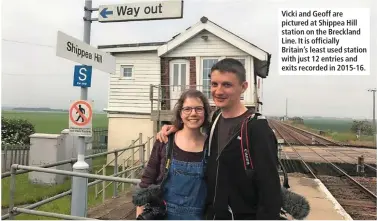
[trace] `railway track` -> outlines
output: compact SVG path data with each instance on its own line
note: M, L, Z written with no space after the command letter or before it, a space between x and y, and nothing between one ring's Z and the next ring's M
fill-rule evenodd
M292 138L289 140L295 139L300 145L309 146L303 141L301 137L305 137L305 135L299 132L297 132L296 128L290 126L285 124L281 124L278 122L273 122L272 125L273 129L276 131L278 136L283 137L283 139L287 138L287 135ZM374 166L364 163L365 167L368 169L372 170L372 172L377 173L377 169ZM351 164L355 164L352 162L353 163L348 162L327 150L324 150L328 153L337 158L345 163ZM340 153L350 158L357 161L357 158L348 155L344 153ZM320 145L328 147L329 145L326 143L320 142L319 145ZM313 151L322 158L324 159L322 155L320 155L312 149L310 148ZM292 143L289 143L290 146L292 146ZM294 151L298 154L296 150ZM336 153L339 154L339 152Z
M348 175L347 173L318 153L312 148L304 142L305 136L300 133L296 133L292 130L281 128L285 126L272 121L270 124L271 128L275 131L276 135L279 136L286 141L289 146L293 149L302 163L305 169L312 177L321 181L342 206L353 219L372 220L376 220L376 198L377 200L376 191L370 191L376 189L375 183L376 179L374 177L374 181L367 178L354 178ZM338 176L316 175L317 169L309 166L300 155L293 145L297 143L306 146L312 151L325 160L332 171L339 175Z
M344 146L342 143L333 141L329 139L313 133L293 126L285 123L279 122L281 124L289 128L296 133L297 133L309 138L311 141L310 145L311 144L313 145L317 145L332 146Z
M286 123L280 121L268 119L269 123L275 123L286 126L292 129L292 131L293 129L295 134L300 134L306 137L306 138L302 140L308 145L325 145L330 146L351 147L355 147L371 149L376 149L376 148L372 146L358 145L351 144L339 142L334 141L325 137L323 137L319 135L302 129ZM293 144L295 144L294 141ZM314 137L314 142L313 140Z
M376 200L364 191L360 189L357 185L353 185L354 183L348 179L344 177L340 176L328 176L322 175L318 177L326 187L336 199L339 203L347 212L353 219L358 220L376 220Z
M300 145L309 146L313 145L318 146L323 146L327 147L332 146L344 147L344 146L333 141L321 137L301 129L294 127L290 125L279 122L273 121L269 121L269 124L272 125L273 129L278 132L276 136L283 138L286 142L290 144L290 146L295 145ZM346 156L351 159L352 159L352 163L348 162L327 150L325 151L332 155L345 163L353 164L359 160L355 157L342 152L337 152L337 154L341 154ZM364 163L365 167L377 173L377 168L371 165ZM376 156L372 156L364 152L362 155L374 158ZM312 138L308 138L311 136L313 137L317 136L314 143ZM309 140L313 143L308 144Z
M281 135L282 136L286 137L287 132L293 136L288 137L286 141L287 142L291 143L293 145L300 145L304 144L306 145L310 145L337 146L344 146L340 143L339 143L318 135L304 130L275 120L269 120L269 124L271 125L271 124L275 126L275 130L278 130ZM288 127L290 130L284 129ZM295 139L297 138L301 139L299 140Z

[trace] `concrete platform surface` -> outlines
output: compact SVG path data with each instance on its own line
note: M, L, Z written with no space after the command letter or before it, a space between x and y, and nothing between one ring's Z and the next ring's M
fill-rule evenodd
M311 209L309 215L304 220L353 220L344 210L340 205L319 180L303 177L299 175L290 175L289 180L290 190L305 197L308 201L310 205Z
M300 174L289 174L289 180L290 190L305 197L309 202L311 209L310 213L306 218L306 220L353 220L344 210L341 206L328 191L324 185L318 180L304 177ZM105 200L105 203L91 208L88 211L87 217L104 220L134 220L136 211L134 206L131 201L131 193L121 193L118 198Z
M113 199L112 198L105 200L105 202L104 203L94 207L90 208L87 213L87 217L96 219L105 220L135 220L136 218L136 212L135 207L132 203L132 197L130 192L125 192L127 193L120 193L118 197Z

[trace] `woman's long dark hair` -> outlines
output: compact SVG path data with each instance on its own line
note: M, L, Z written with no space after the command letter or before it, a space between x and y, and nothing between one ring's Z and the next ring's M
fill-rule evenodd
M204 121L202 125L202 128L206 131L208 128L210 124L210 116L211 110L208 99L205 96L201 91L194 89L190 89L188 90L183 92L180 97L176 104L174 109L173 120L173 125L180 131L183 127L183 122L181 116L181 112L184 103L187 98L198 98L202 101L204 108Z

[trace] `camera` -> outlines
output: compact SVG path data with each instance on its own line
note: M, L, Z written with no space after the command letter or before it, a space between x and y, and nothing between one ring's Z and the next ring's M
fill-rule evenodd
M160 200L156 200L146 204L143 211L136 219L137 220L164 220L166 216L167 212L166 204L164 201Z

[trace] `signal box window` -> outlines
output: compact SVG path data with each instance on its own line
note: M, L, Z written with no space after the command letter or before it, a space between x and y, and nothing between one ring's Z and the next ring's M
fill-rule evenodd
M121 77L130 78L134 77L133 76L133 66L125 65L127 66L121 66Z

